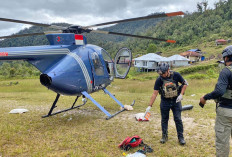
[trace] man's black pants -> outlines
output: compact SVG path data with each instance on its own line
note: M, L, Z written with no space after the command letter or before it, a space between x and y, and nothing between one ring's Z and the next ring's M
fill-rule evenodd
M162 133L164 134L168 134L168 127L169 113L170 109L172 110L176 127L177 133L178 138L183 138L183 125L181 117L181 113L182 109L181 102L177 103L176 104L176 99L170 100L163 100L161 99L160 109L161 109L161 118Z

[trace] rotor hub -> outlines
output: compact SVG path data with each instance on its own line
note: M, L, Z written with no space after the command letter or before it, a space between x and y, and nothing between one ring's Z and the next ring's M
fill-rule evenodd
M88 33L92 30L90 29L86 29L82 27L77 25L75 25L68 27L68 28L63 30L63 33L72 33L77 34Z

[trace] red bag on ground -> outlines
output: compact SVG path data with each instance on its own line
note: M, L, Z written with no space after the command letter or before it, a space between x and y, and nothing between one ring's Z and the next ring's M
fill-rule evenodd
M135 135L136 136L128 137L120 144L119 145L120 148L127 151L131 148L143 145L143 141L139 136Z

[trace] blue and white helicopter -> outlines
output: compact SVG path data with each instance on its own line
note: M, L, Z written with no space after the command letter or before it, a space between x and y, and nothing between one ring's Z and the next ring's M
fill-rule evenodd
M92 25L83 27L84 26L73 26L65 27L54 25L38 23L12 19L0 18L0 21L19 23L45 27L56 29L58 31L27 34L4 36L0 37L0 39L38 35L46 35L50 45L37 46L19 47L0 48L0 60L23 60L27 61L36 67L41 72L40 79L41 84L45 86L49 89L57 93L57 95L50 110L47 115L42 117L46 117L74 109L84 105L87 99L91 100L97 107L107 115L106 119L110 119L121 112L125 111L124 105L115 98L106 88L112 82L114 78L125 78L129 71L131 65L132 55L130 50L126 48L119 49L113 61L107 51L100 47L95 45L87 44L86 37L81 34L84 33L89 33L93 32L98 33L119 35L147 39L169 42L170 43L175 43L175 40L168 40L136 35L91 29L92 27L96 27L106 25L139 20L172 16L183 15L183 12L173 12L171 13L163 13L141 17L109 22ZM99 90L103 90L107 94L122 107L122 109L112 115L90 96L90 94ZM70 108L53 113L53 109L58 106L55 106L61 94L63 95L76 96L76 98L73 104ZM83 98L83 104L75 106L77 99L82 96ZM131 105L134 105L134 101Z

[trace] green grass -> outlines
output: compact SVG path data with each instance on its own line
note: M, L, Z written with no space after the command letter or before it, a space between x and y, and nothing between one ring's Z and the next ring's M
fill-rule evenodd
M146 156L215 156L214 136L214 131L215 105L213 101L209 101L203 110L198 106L199 98L206 93L212 91L217 79L195 80L189 80L189 85L181 104L186 105L190 104L194 106L193 110L183 112L182 114L187 145L183 147L179 145L177 141L175 125L173 121L172 114L170 112L169 131L169 140L165 145L158 143L161 136L160 111L159 106L160 98L157 99L151 111L151 122L139 122L135 121L134 114L144 112L148 104L153 90L155 80L115 80L107 89L112 93L124 104L129 105L134 99L136 102L133 111L126 111L109 120L105 120L106 117L89 99L86 105L81 108L47 118L41 118L41 116L47 114L51 105L55 98L56 94L41 86L38 79L24 79L20 80L0 81L0 156L52 156L103 157L122 156L123 151L117 147L127 136L140 135L144 142L154 149L154 153L148 153ZM92 97L108 110L111 114L119 110L119 106L109 98L109 96L100 91L92 94ZM70 107L76 97L61 96L56 110L64 108ZM16 108L27 108L29 112L22 114L9 114L9 111ZM126 153L132 153L142 148L135 148ZM78 104L82 103L79 99ZM12 84L18 81L18 84Z

